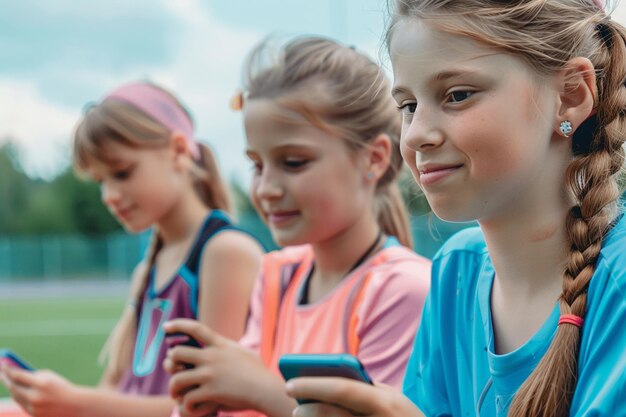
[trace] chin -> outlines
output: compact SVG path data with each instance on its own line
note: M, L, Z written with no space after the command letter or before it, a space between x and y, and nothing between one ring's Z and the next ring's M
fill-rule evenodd
M467 211L459 210L458 206L439 207L432 205L431 209L436 216L440 219L447 222L456 223L470 222L476 220L477 218Z
M302 245L310 243L310 240L297 235L275 232L270 229L271 234L273 239L275 243L281 247Z
M144 231L148 230L151 226L150 224L146 225L133 224L127 223L123 223L124 222L121 223L126 232L134 234L143 232Z

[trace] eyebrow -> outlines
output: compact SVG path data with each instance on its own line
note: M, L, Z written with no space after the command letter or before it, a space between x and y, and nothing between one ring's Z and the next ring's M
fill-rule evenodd
M112 159L106 159L106 164L113 168L119 168L119 167L131 164L131 161L127 161L122 159L114 158Z
M271 152L275 153L279 152L292 151L312 151L318 148L313 144L288 143L288 144L281 145L271 148ZM254 149L247 148L245 152L249 157L251 153L252 154L258 154Z
M458 77L464 75L472 75L476 73L477 71L467 69L469 70L456 70L444 71L439 73L432 78L432 81L436 81L438 82L445 81L449 79Z
M402 94L409 94L409 93L408 89L402 86L396 86L391 89L391 94L395 99L395 96Z
M473 75L478 72L474 70L465 69L467 70L453 70L443 71L438 73L430 79L429 83L439 83L451 79L462 76L469 75ZM394 97L399 94L411 94L408 88L401 86L392 87L391 94Z

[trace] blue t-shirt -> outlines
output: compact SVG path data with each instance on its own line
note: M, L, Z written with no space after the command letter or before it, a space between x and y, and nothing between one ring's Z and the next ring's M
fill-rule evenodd
M431 291L425 303L422 319L404 381L403 391L428 417L437 416L506 416L513 396L544 355L555 333L560 312L557 304L546 322L525 344L510 353L499 355L494 354L493 330L491 316L490 295L494 272L480 228L472 228L459 232L444 245L433 260ZM578 365L578 381L569 416L626 416L626 216L622 216L605 239L588 291L587 311L583 328Z

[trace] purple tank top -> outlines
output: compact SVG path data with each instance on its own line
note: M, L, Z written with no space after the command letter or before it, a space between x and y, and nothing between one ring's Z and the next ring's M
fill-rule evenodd
M144 395L167 395L170 375L164 370L162 365L166 355L167 346L164 342L164 333L162 326L166 321L177 318L186 318L197 319L198 283L198 274L202 252L208 240L219 231L237 229L233 226L225 213L218 210L213 210L204 223L186 261L180 268L170 282L157 292L154 286L154 267L150 274L149 282L138 305L137 331L131 367L124 373L118 385L119 391L127 394Z

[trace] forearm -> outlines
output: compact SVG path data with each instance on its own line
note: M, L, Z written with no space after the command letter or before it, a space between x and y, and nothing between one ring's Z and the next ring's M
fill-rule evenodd
M175 406L175 401L167 396L132 396L109 390L82 387L77 390L76 408L77 412L75 417L134 417L138 416L161 417L170 417Z

